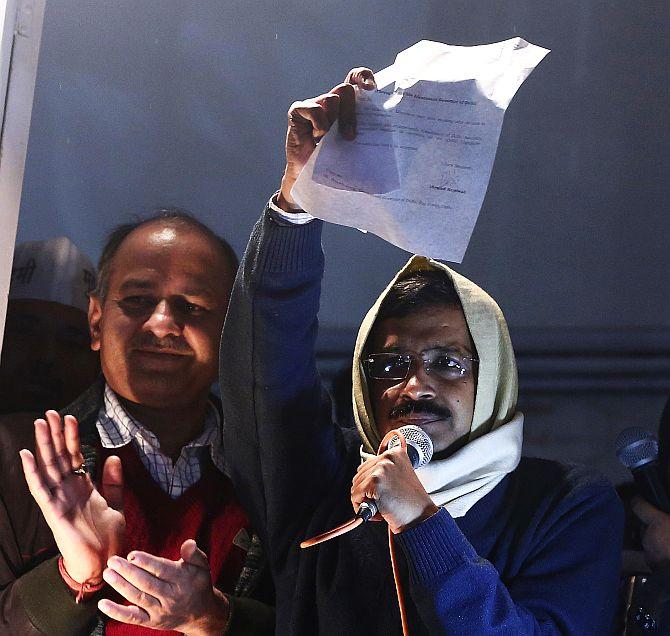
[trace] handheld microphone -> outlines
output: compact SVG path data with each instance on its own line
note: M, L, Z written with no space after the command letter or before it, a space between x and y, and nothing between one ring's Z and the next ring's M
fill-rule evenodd
M406 425L396 429L405 436L407 454L415 471L425 465L432 459L433 451L433 446L432 441L428 434L416 425ZM377 514L378 508L374 500L367 500L361 503L356 516L366 522ZM396 435L388 442L388 450L401 445L400 438Z
M629 427L620 432L615 444L616 455L624 466L631 471L636 485L641 496L655 506L664 512L670 514L670 500L664 486L664 480L658 465L658 441L656 437L644 429L637 427Z

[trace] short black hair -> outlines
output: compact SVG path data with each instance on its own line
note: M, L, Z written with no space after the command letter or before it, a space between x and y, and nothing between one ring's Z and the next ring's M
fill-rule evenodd
M435 270L424 270L413 272L397 281L391 288L382 302L375 322L391 318L403 318L419 310L432 307L451 307L462 308L461 302L451 279L446 272Z
M235 274L239 265L239 261L235 252L228 242L195 217L191 212L178 208L160 208L152 212L147 216L128 223L121 224L112 230L107 236L98 265L98 274L96 287L91 293L104 301L108 288L112 261L125 239L132 233L139 228L152 223L161 222L170 227L184 226L199 231L215 243Z

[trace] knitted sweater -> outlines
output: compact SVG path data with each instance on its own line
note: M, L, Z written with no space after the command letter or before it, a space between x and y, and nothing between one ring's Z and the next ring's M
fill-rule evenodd
M321 388L314 355L323 256L320 245L321 221L299 226L281 226L265 213L254 229L236 281L222 341L223 360L235 359L236 365L222 364L221 380L224 409L224 446L231 477L268 549L277 592L277 633L284 635L400 634L400 623L389 561L385 523L371 523L321 546L301 551L298 542L332 527L353 516L348 492L359 460L357 431L343 430L331 422L331 407ZM590 471L541 460L523 459L520 466L457 521L444 510L395 539L401 547L400 576L406 593L411 634L608 634L616 600L622 518L620 506L611 485Z
M244 563L245 552L233 543L240 532L249 536L248 520L236 500L228 479L214 467L211 461L207 462L201 478L178 498L174 500L153 481L131 444L115 449L99 449L103 456L114 454L120 456L124 470L124 514L126 521L126 543L134 549L172 560L180 559L180 547L185 540L193 538L208 556L212 580L221 591L231 593ZM108 620L105 631L106 636L166 636L179 632L151 629Z

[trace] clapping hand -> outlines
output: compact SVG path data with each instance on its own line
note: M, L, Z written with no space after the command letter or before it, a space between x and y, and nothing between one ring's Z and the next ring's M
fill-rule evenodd
M107 569L103 572L104 580L128 601L131 605L122 605L107 599L98 602L99 609L113 619L126 623L157 629L174 630L182 632L188 636L202 636L220 634L224 631L229 615L228 599L212 585L210 570L206 555L199 549L194 540L186 540L180 548L181 559L175 561L138 551L131 552L127 559L117 556L110 558Z
M46 419L35 419L36 454L24 449L20 453L24 474L30 491L40 508L50 528L63 559L63 564L70 577L79 583L100 583L107 560L122 549L125 531L125 521L122 511L122 474L120 458L111 456L104 463L99 491L83 468L85 462L81 452L77 420L68 414L63 421L56 411L51 410L46 412Z

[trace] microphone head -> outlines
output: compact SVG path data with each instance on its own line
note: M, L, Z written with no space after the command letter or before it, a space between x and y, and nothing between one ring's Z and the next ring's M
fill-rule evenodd
M433 444L431 439L427 433L417 426L413 425L404 425L397 430L402 433L405 438L407 445L408 455L415 470L425 465L432 459L433 453ZM388 445L389 449L400 446L400 437L394 436L390 441Z
M615 443L616 455L623 465L631 471L646 464L657 460L658 456L658 440L653 434L646 430L638 427L629 427L620 432Z

